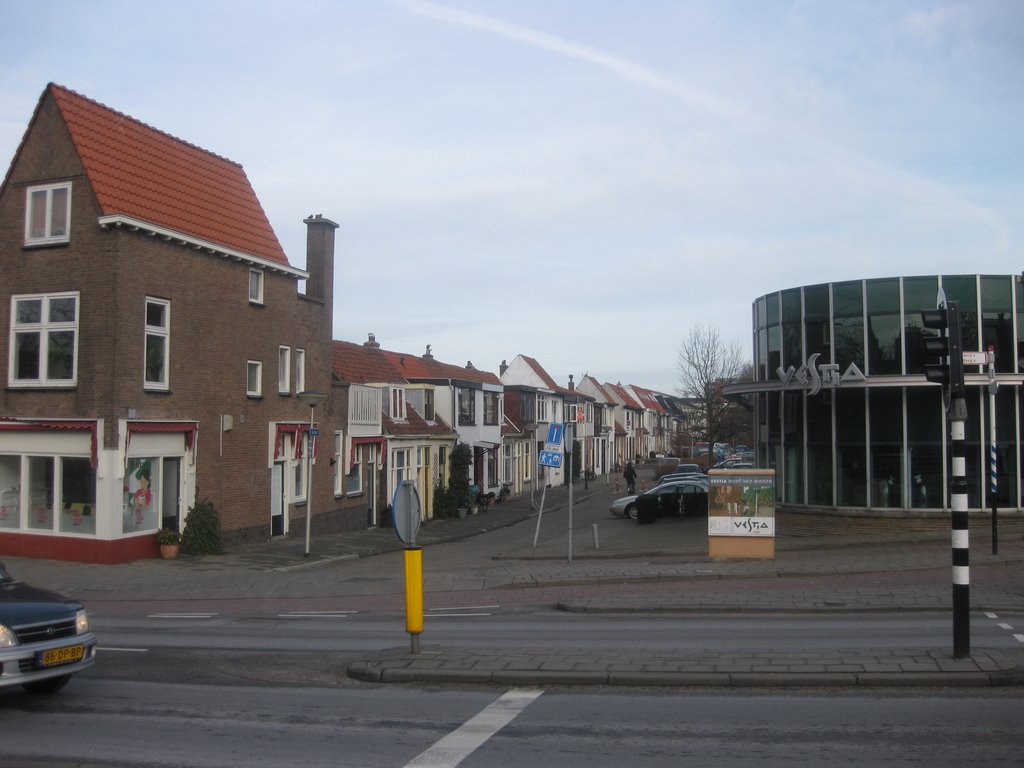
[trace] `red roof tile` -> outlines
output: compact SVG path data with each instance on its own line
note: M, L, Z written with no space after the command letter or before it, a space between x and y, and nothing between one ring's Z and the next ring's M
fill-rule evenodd
M241 165L167 134L52 82L47 88L64 119L104 215L124 215L256 257L287 265L287 258Z
M622 402L624 406L632 409L643 410L643 406L636 402L621 385L617 385L606 383L604 386L606 390L611 391L616 398Z
M567 388L558 384L545 370L536 359L525 355L521 355L522 359L528 364L541 379L547 388L555 392L563 395L574 396L585 399L593 400L594 398L585 395L577 390Z
M490 372L448 364L414 355L388 351L383 352L394 367L398 371L407 379L432 379L455 380L500 385L500 379L494 374Z
M343 381L352 384L389 384L404 383L404 377L394 368L381 349L354 343L334 340L332 347L332 368L335 375Z

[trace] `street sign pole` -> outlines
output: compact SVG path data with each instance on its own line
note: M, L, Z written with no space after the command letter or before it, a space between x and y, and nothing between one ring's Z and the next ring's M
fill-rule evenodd
M567 427L565 434L566 451L568 462L568 466L566 472L568 480L568 563L572 563L573 547L573 457L572 453L573 447L573 436ZM576 429L573 424L573 431Z
M422 518L420 498L414 480L406 479L396 488L392 502L392 519L394 529L399 538L406 546L404 553L404 565L406 609L406 628L410 638L412 654L420 653L420 636L424 627L422 561L422 549L416 545L416 538Z
M998 523L997 518L998 466L998 455L996 437L996 395L998 388L995 373L995 354L994 347L990 346L987 353L988 373L989 381L988 392L989 396L990 446L990 458L989 463L992 542L992 555L998 554Z

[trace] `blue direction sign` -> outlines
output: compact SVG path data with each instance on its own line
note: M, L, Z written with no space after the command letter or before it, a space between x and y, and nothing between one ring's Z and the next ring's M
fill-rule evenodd
M545 443L552 444L561 444L564 428L564 424L558 423L550 423Z
M539 452L539 465L544 466L553 467L557 468L561 466L562 456L560 451L544 450Z

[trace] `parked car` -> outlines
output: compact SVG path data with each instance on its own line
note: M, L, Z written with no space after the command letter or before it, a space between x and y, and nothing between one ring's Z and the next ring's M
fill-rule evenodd
M687 472L677 474L675 473L663 476L658 484L662 484L674 482L687 481L703 482L707 483L708 477L702 472Z
M53 693L63 688L74 674L94 665L97 639L90 630L87 612L81 603L46 590L32 587L10 576L0 562L0 687L19 685L33 693Z
M707 512L707 483L693 480L666 483L655 486L638 495L631 495L620 498L612 502L610 510L613 515L624 516L636 519L637 515L637 500L639 496L656 497L660 500L662 496L670 495L675 497L676 507L682 516Z

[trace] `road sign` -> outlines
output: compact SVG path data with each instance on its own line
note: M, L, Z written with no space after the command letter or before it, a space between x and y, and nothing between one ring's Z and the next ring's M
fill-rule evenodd
M987 365L988 361L988 353L981 351L963 351L962 353L964 365Z
M419 529L421 520L421 504L415 481L406 479L395 490L392 503L392 514L394 529L402 542L411 546L415 546L416 535Z
M542 466L554 467L556 468L561 467L562 457L561 453L558 451L546 450L539 451L539 464Z
M547 438L545 442L549 444L561 444L564 428L564 424L558 423L550 423L548 429Z

